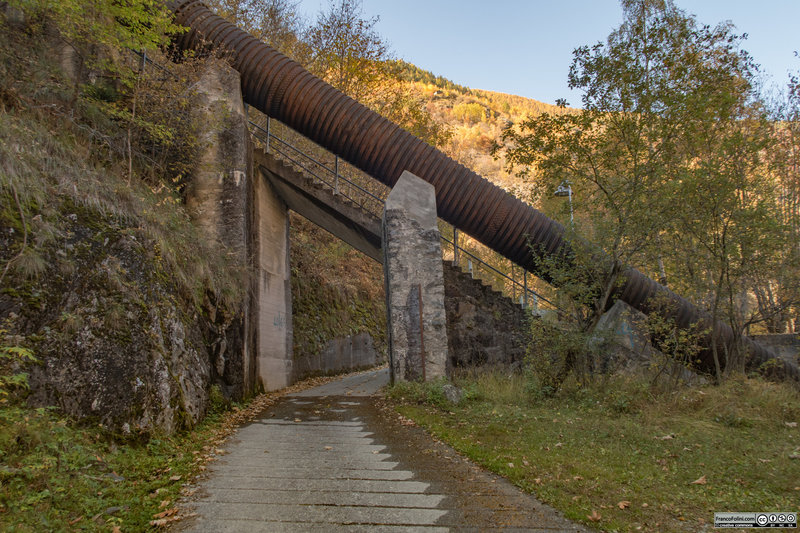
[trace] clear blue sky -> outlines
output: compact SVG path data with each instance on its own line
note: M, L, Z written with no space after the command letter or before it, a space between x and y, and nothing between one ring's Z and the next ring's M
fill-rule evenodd
M365 16L380 16L376 29L388 41L395 56L466 86L520 95L551 103L563 96L574 106L580 105L580 93L570 93L566 79L574 48L603 40L621 21L621 10L616 0L362 0ZM788 70L800 71L800 61L793 52L800 49L800 0L676 0L677 6L696 15L701 23L713 25L724 20L734 22L738 32L750 35L744 46L775 82L785 85ZM328 5L328 0L301 0L300 9L310 20L315 20L320 9Z

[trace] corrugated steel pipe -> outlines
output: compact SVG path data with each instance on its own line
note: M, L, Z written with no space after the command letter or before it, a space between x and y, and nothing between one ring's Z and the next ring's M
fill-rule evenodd
M245 101L270 116L284 123L389 186L393 186L403 171L407 170L435 185L438 213L440 217L519 265L547 279L546 273L541 272L535 255L569 258L571 249L564 237L565 228L388 120L355 101L307 71L300 65L215 14L199 0L186 0L167 3L176 15L176 22L191 29L175 39L175 45L184 50L212 47L224 49L230 54L232 65L240 73ZM678 324L684 328L700 320L710 323L709 317L689 302L631 267L623 271L624 282L613 296L646 313L650 312L654 296L669 300ZM775 356L770 351L746 338L750 354L747 367L752 370ZM724 367L724 349L734 338L731 328L718 322L715 331ZM711 350L706 348L700 355L699 369L713 373L715 368ZM800 380L797 367L779 360L775 372Z

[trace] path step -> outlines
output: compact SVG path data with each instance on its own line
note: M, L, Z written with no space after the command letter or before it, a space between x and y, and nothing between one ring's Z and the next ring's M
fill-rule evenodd
M570 531L583 530L501 479L482 471L415 427L405 426L381 413L367 391L376 391L386 379L386 371L351 377L312 390L288 396L271 407L260 419L239 429L225 446L226 452L210 465L208 477L201 485L197 498L185 505L198 516L179 524L180 530L197 532L363 532L526 531Z

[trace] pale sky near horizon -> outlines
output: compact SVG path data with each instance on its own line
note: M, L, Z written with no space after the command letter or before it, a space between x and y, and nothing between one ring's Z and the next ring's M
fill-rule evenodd
M575 107L580 106L580 93L568 91L567 77L573 49L601 41L621 22L622 13L617 0L362 0L365 17L380 16L375 30L390 44L393 55L465 86L520 95L550 103L563 96ZM737 33L748 33L744 46L773 82L785 87L788 72L800 72L800 60L793 53L800 48L800 0L675 0L678 7L696 15L699 22L712 25L729 19L736 27ZM299 7L305 17L313 22L320 10L328 5L328 0L301 0Z

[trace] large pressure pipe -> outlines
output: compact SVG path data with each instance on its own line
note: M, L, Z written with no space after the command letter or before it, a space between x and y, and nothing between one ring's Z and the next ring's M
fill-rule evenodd
M176 14L176 23L189 28L175 43L182 51L209 47L222 48L229 54L233 67L240 73L244 100L269 116L281 121L385 184L393 186L403 171L407 170L433 184L436 192L438 214L443 219L514 262L547 279L547 274L539 268L541 257L570 258L570 246L564 237L565 228L385 118L352 99L310 73L297 63L215 14L199 0L177 0L167 4ZM653 301L669 301L673 317L681 328L700 321L711 324L709 317L688 301L632 268L626 268L622 275L623 282L613 296L646 313L653 311ZM749 354L747 367L752 369L774 357L773 353L749 339L745 339ZM735 338L729 325L717 321L714 332L723 366L725 349ZM711 348L700 353L698 368L713 373L715 366ZM781 361L776 365L779 372L800 381L797 367Z

